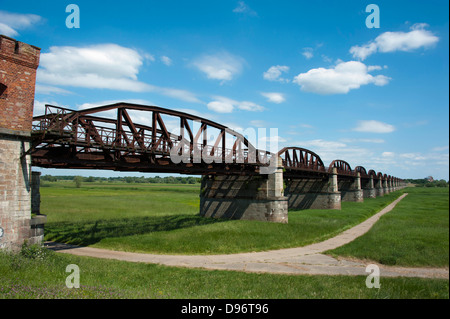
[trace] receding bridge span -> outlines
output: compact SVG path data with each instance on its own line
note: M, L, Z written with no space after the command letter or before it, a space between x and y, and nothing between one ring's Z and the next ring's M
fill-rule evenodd
M401 179L372 170L368 173L364 167L358 166L353 170L348 162L338 159L326 166L318 154L300 147L285 147L275 153L255 148L245 136L223 125L195 115L154 106L126 103L117 103L77 111L46 104L45 114L33 117L31 148L27 150L34 166L49 168L100 169L127 171L172 173L203 175L202 184L200 213L206 216L251 219L287 222L287 208L299 209L318 208L340 209L340 201L363 201L363 197L374 197L383 195L401 186Z

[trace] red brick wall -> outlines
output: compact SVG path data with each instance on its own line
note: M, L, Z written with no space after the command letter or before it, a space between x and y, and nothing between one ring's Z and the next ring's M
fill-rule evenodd
M39 63L40 49L25 43L19 42L6 36L0 35L0 83L7 87L0 96L0 128L18 131L31 131L35 88L36 72Z
M29 137L26 136L31 132L34 99L36 72L39 62L40 49L4 36L0 35L0 229L0 249L18 250L24 241L30 239L31 231L31 156L21 156L30 146Z

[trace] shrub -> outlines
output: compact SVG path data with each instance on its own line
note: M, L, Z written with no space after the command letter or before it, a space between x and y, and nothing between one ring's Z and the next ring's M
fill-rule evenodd
M29 245L26 241L22 246L20 253L21 256L28 259L43 260L47 258L51 253L51 251L47 249L40 245L34 244Z

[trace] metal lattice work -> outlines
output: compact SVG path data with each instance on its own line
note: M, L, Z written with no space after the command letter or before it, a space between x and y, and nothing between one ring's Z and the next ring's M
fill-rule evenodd
M366 170L363 166L356 166L355 168L355 172L360 173L360 177L364 177L365 178L369 176Z
M336 168L337 170L338 175L348 175L353 176L355 175L354 171L352 171L350 164L345 161L341 160L335 160L330 163L328 171L331 172L333 168Z
M284 168L286 169L301 170L321 172L325 172L326 170L323 162L319 156L313 152L309 150L303 148L295 147L286 147L279 151L278 154L282 159Z
M371 170L367 173L365 167L357 166L353 172L348 163L342 160L334 160L327 169L320 157L312 151L298 147L285 147L275 154L257 149L241 134L215 122L190 114L154 106L149 106L127 103L118 103L76 111L46 104L44 115L34 117L33 122L31 147L24 155L31 154L32 164L39 167L89 169L105 169L121 171L159 172L197 174L222 174L243 175L268 174L278 163L276 159L281 158L285 174L292 177L322 178L336 168L339 176L351 178L359 172L361 177L395 181L402 180Z
M46 105L45 114L34 118L32 135L35 139L31 151L34 165L45 167L91 168L123 170L176 172L181 173L204 172L210 169L212 174L217 170L224 173L228 171L248 173L257 172L260 166L267 166L271 156L269 152L258 150L242 135L220 124L189 114L153 106L147 106L125 103L119 103L105 106L76 111L50 105ZM136 123L135 119L147 123L146 125ZM97 116L100 114L108 114L109 118Z

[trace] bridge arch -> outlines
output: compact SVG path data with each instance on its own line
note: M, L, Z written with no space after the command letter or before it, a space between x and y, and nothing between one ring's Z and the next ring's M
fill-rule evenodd
M335 168L337 169L337 173L341 175L355 175L351 168L350 164L345 161L341 160L335 160L331 162L328 169L329 172L332 172L332 169Z
M374 178L378 177L377 176L377 174L373 169L369 170L368 175L368 176L372 176Z
M323 162L319 156L315 153L309 150L303 148L297 147L285 147L278 152L277 155L282 158L283 166L287 169L301 170L320 171L320 172L325 171L325 166Z
M363 166L356 166L355 168L355 172L359 172L361 177L367 177L369 176L366 170Z

